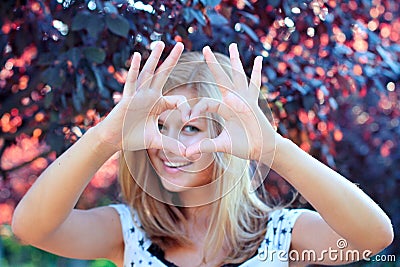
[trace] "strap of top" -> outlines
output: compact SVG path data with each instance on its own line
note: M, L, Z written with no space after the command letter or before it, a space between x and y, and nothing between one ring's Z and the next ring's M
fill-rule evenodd
M144 246L145 236L142 229L140 229L140 223L137 214L132 211L127 205L123 204L114 204L109 206L114 208L118 213L120 217L120 221L122 228L123 236L126 249L132 246L132 248L135 246Z

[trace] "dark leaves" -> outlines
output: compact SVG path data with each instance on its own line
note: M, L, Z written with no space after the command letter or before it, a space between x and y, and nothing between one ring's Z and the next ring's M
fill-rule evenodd
M256 33L247 25L242 23L241 26L241 27L244 31L246 33L249 35L253 42L258 42L259 40L259 39Z
M268 0L268 2L267 0L268 4L274 7L278 7L280 5L281 1L279 0Z
M113 15L107 15L106 18L106 24L109 30L116 35L126 38L128 38L127 37L129 30L129 21L120 15L116 14L111 14Z
M86 12L81 12L76 15L73 20L71 29L74 31L77 31L85 29L88 33L90 37L95 38L97 38L99 33L103 31L105 25L103 16L99 14L97 14Z
M74 16L74 17L72 21L71 30L76 31L78 31L86 28L88 24L89 19L91 15L87 12L81 12Z
M67 59L71 61L74 68L77 68L80 60L81 58L81 50L75 46L68 51L66 55Z
M222 0L200 0L200 1L204 6L213 7L217 6L221 1Z
M225 17L220 14L216 12L208 12L207 15L209 19L211 24L217 26L222 26L228 24L229 22Z
M86 58L91 62L97 63L99 64L103 63L106 57L106 53L104 50L104 49L96 47L86 47L84 48L83 49L83 53Z
M43 71L41 75L42 81L47 84L48 84L53 87L58 88L60 88L65 80L65 71L60 67L62 66L58 66L54 67L50 67Z

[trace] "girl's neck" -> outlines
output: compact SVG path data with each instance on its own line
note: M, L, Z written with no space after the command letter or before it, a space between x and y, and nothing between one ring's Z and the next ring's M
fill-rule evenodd
M206 204L208 205L205 205L197 207L184 207L182 210L183 213L189 223L191 222L202 221L206 220L209 221L211 215L211 211L212 207L211 204Z
M208 206L219 198L214 192L216 192L216 183L211 183L206 185L194 188L184 190L184 191L177 193L179 197L179 201L181 206L191 208L195 208L199 207Z

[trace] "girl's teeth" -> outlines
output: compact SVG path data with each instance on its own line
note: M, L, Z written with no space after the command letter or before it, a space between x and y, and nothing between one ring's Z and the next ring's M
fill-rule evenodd
M168 162L164 162L165 165L169 167L175 167L173 168L182 167L187 165L190 163L176 163Z

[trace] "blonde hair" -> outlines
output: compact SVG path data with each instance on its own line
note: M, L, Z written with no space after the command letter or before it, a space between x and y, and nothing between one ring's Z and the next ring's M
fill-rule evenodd
M223 249L227 252L227 256L220 264L240 263L255 254L266 233L266 221L271 208L266 204L265 200L261 201L257 192L251 190L252 181L250 170L250 162L228 154L216 153L213 174L214 182L216 182L215 192L221 196L211 203L211 213L208 229L205 240L203 262L213 259L219 250ZM146 151L127 152L121 153L119 179L124 199L138 214L142 227L153 242L163 249L173 246L191 244L185 231L186 220L175 194L163 189L158 177L150 163ZM221 95L215 83L202 54L198 52L183 53L177 65L170 75L163 89L164 94L170 90L185 85L196 89L199 97L208 97L221 99ZM224 121L216 114L206 114L214 119L209 121L210 136L215 137L221 131L220 127ZM226 56L216 53L217 59L227 74L231 76L230 61ZM161 196L162 199L156 199L154 195Z

